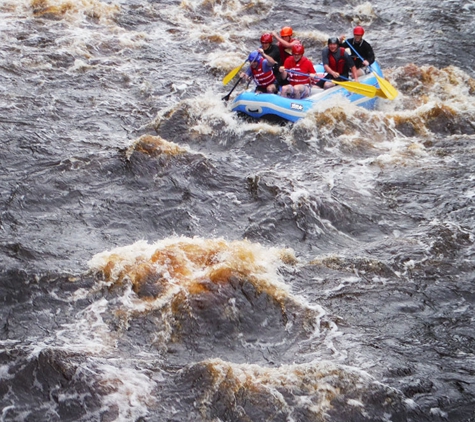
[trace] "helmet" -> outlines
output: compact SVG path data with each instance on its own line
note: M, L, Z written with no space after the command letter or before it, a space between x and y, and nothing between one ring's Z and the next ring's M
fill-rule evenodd
M293 35L293 31L291 27L283 27L280 33L280 34L282 37L287 36L291 36Z
M259 60L261 56L260 55L258 51L254 51L250 53L248 57L248 61L251 62L251 63Z
M303 55L305 50L303 45L301 44L296 44L292 46L292 54L294 55L298 55L302 54Z
M273 39L272 35L270 33L266 33L261 36L260 41L262 43L272 43Z
M328 39L328 45L333 44L339 44L339 39L336 37L332 37Z
M364 35L365 32L363 27L359 26L358 26L354 28L353 33L355 35L362 35L360 36Z

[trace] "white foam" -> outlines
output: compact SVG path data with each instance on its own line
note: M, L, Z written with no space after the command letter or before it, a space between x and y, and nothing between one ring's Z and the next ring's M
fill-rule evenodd
M3 380L13 379L14 378L14 374L10 374L9 371L9 366L7 365L1 365L0 368L0 379Z
M126 422L147 416L149 407L153 407L156 401L155 397L152 393L157 384L143 371L122 365L117 361L109 363L98 363L95 368L98 380L101 386L111 392L104 397L102 410L109 408L117 409L119 415L114 421L121 422Z

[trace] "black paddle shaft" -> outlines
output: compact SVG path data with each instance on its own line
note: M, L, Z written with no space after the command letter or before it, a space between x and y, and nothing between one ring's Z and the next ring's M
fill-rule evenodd
M232 88L228 94L222 98L222 100L227 101L229 100L231 94L240 82L241 82L242 78L239 78L235 85Z

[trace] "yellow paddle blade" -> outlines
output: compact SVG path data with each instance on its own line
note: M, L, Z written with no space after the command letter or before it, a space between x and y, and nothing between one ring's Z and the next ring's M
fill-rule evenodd
M375 95L382 98L387 99L388 99L388 98L384 92L380 89L377 89Z
M398 95L398 91L386 80L378 75L371 67L371 65L370 64L370 69L374 76L376 77L382 92L384 93L385 97L391 100L393 100ZM363 63L364 59L363 58L351 43L347 42L347 44L356 55L360 58ZM377 95L380 96L382 95Z
M332 80L330 82L337 84L342 86L349 91L352 92L365 96L372 98L373 97L378 93L378 89L376 87L369 85L365 85L358 82L353 82L351 81L347 82L343 82Z
M377 79L381 89L387 98L391 100L395 99L398 94L398 91L386 80L378 75L374 72L373 73Z
M246 60L243 64L237 67L227 74L223 79L223 85L227 85L236 75L242 68L245 64L248 61Z

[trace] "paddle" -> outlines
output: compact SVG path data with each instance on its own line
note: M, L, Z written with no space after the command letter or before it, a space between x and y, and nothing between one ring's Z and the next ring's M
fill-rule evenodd
M232 88L228 94L222 98L222 100L227 101L229 100L231 94L240 82L241 82L242 78L239 78L235 85Z
M243 64L239 66L234 69L226 75L223 79L223 85L227 85L236 75L243 67L246 63L248 60L246 59Z
M376 90L374 95L382 98L387 99L387 97L383 91L379 88L377 88L373 86ZM353 81L349 81L351 80L340 75L340 78L344 79L352 83L357 83ZM360 85L367 86L371 86L373 85L361 84ZM328 80L331 82L336 82L333 80ZM320 78L323 79L325 78Z
M334 83L342 86L349 91L365 96L366 96L371 98L379 94L379 90L375 87L371 85L367 85L352 81L343 82L324 78L316 77L314 79L320 79ZM287 70L285 71L292 73L301 75L311 77L310 74L300 72L292 70Z
M395 99L398 94L398 92L390 83L390 82L381 77L375 72L373 70L370 64L369 67L371 71L376 78L379 84L382 91L388 99L392 100ZM346 43L361 60L363 63L364 59L362 57L351 44L351 43L348 42Z

